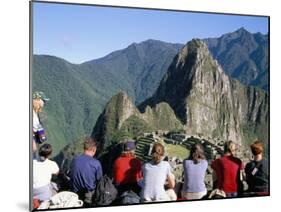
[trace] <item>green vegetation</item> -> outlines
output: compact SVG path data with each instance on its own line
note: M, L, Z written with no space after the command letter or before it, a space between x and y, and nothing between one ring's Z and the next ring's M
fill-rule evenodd
M149 126L145 121L134 115L132 116L126 120L126 121L122 126L120 130L121 132L124 131L131 134L130 135L133 137L136 137L141 135L145 132L149 132L151 128Z
M44 91L50 100L45 109L47 117L43 122L46 128L48 140L53 146L55 154L66 145L78 139L82 136L91 134L97 120L110 98L119 91L125 91L137 105L154 94L174 57L183 45L179 44L171 44L153 40L149 40L138 44L132 44L128 48L114 52L102 58L77 65L56 57L43 55L35 55L33 59L32 86L33 90ZM228 35L223 35L224 39L217 43L220 38L206 40L210 50L227 72L244 83L261 87L266 90L268 75L267 35L253 34L241 30L233 33L243 38L235 40L226 39ZM116 132L116 117L106 120L108 128L102 129L107 131L106 140L112 142L126 137L134 137L145 131L158 129L167 130L182 130L182 125L173 116L173 110L165 106L153 108L143 121L136 116L129 118ZM248 71L258 69L257 79L250 79ZM174 79L167 89L178 84L182 80L182 76ZM176 111L179 119L185 115L185 111ZM253 137L249 132L248 125L244 130L249 139ZM174 99L171 105L178 107L181 103ZM241 40L248 44L248 50L241 45ZM264 129L260 128L255 133L261 132L267 134ZM165 90L162 94L166 97L170 90ZM184 95L182 88L177 94ZM199 44L195 42L193 49L197 48ZM171 93L172 98L176 95ZM222 45L216 46L220 42Z
M178 145L169 144L165 144L167 155L171 156L169 157L173 157L175 156L179 158L184 159L188 157L189 155L189 150L182 146Z
M54 154L58 153L64 146L76 140L81 136L86 135L90 135L98 117L102 112L108 100L116 93L123 90L134 100L138 103L154 93L163 75L174 57L182 45L174 44L170 44L158 41L151 40L138 44L134 44L123 50L114 52L107 56L102 58L78 65L72 64L62 59L56 57L43 55L36 55L33 57L32 86L33 91L37 90L42 91L51 99L45 108L47 116L44 122L49 142L54 146Z

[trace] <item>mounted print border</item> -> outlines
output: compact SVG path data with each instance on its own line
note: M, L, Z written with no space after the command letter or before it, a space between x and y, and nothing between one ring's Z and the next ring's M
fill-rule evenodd
M174 202L270 196L270 104L270 16L158 9L40 1L30 1L30 188L30 210L50 210L167 203Z

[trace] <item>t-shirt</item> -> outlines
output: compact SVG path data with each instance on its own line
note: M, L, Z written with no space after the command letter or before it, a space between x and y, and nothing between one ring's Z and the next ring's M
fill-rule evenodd
M217 187L228 193L233 192L237 192L238 190L238 184L240 177L240 170L243 170L244 167L242 162L240 159L233 156L224 156L218 159L214 160L211 166L214 170L216 174L217 178Z
M33 109L33 132L37 132L37 131L41 126L40 120L38 115Z
M183 164L184 172L184 183L183 190L186 192L202 192L206 190L206 187L204 181L208 163L206 160L200 160L199 163L195 164L193 160L184 160Z
M148 201L163 200L167 199L167 198L164 187L167 177L172 175L170 164L166 161L161 161L160 163L156 164L151 163L151 162L144 164L142 169L143 175L143 186L141 194L142 198Z
M136 158L132 156L121 156L115 160L113 168L114 182L117 184L122 184L120 185L129 184L135 183L142 179L142 175L141 171L142 165L140 161Z
M268 192L268 182L269 178L268 173L268 161L264 159L262 159L262 160L258 162L256 161L252 161L247 164L245 168L246 177L246 181L247 181L249 187L248 190L252 192ZM254 170L256 166L258 166L256 170Z
M100 162L96 159L90 156L84 154L82 155L76 156L73 160L71 164L70 171L70 178L71 190L75 192L85 192L92 191L94 190L96 186L96 182L103 176L102 169Z
M51 180L52 174L56 174L59 172L59 168L56 162L46 159L45 161L33 160L33 188L39 188L47 185L50 184Z

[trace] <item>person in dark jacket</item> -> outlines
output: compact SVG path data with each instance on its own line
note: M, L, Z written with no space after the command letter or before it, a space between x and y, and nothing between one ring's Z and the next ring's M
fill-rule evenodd
M250 147L253 155L254 156L253 160L248 163L247 164L245 168L246 178L246 180L248 184L248 190L249 192L253 192L258 195L267 195L268 193L268 182L269 178L268 173L268 162L263 156L263 145L261 141L254 141L251 145Z

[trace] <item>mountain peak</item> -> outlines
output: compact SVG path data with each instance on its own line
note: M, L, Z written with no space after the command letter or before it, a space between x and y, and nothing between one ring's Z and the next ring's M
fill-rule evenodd
M239 33L248 32L244 27L240 27L240 28L235 31Z
M206 57L211 57L208 47L204 41L199 39L193 39L187 43L178 54L177 66L182 65L180 66L184 66L187 63L189 63L189 66L199 60Z

